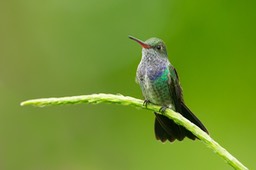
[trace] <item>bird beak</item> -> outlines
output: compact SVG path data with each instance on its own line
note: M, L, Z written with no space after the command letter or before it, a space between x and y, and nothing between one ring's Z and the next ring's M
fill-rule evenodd
M130 36L128 36L129 38L139 43L143 48L147 49L151 48L151 46L140 40L134 37Z

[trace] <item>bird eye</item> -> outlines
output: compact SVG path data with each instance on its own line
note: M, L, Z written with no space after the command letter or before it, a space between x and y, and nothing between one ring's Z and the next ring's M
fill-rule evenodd
M156 47L159 51L160 49L161 51L162 47L161 45L157 45Z

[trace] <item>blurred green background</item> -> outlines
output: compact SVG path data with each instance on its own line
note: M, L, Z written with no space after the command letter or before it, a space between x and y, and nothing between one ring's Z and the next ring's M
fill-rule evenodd
M140 88L135 82L135 72L141 56L141 49L138 44L128 39L129 34L144 40L154 36L161 38L166 42L170 60L178 71L184 91L184 97L187 104L206 126L210 132L211 136L252 170L256 168L255 142L256 118L255 110L256 80L256 32L256 6L255 1L208 1L198 0L194 1L184 0L161 1L132 0L128 1L78 0L52 0L38 1L28 0L18 1L0 1L0 3L0 105L0 169L39 170L43 169L56 170L78 170L87 169L91 170L120 169L126 170L135 169L233 169L219 157L199 141L186 140L179 142L162 144L155 139L153 130L154 114L147 111L116 105L79 105L39 108L18 106L21 101L32 98L68 96L97 93L117 93L142 98Z

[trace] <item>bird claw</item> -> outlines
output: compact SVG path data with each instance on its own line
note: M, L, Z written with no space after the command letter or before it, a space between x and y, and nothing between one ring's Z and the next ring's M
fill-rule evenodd
M144 99L143 106L145 106L147 109L147 105L152 102L150 102L150 101L146 99L145 101Z
M160 113L164 113L168 107L166 106L162 106L159 110Z

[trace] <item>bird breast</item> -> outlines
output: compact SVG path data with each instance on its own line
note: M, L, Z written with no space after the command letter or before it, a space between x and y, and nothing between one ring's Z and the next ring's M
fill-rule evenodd
M159 66L151 65L146 65L142 64L138 69L137 74L138 81L141 87L143 94L144 98L155 104L164 105L168 106L167 105L171 104L171 98L169 90L168 80L168 76L169 72L167 66L165 65L157 65Z

